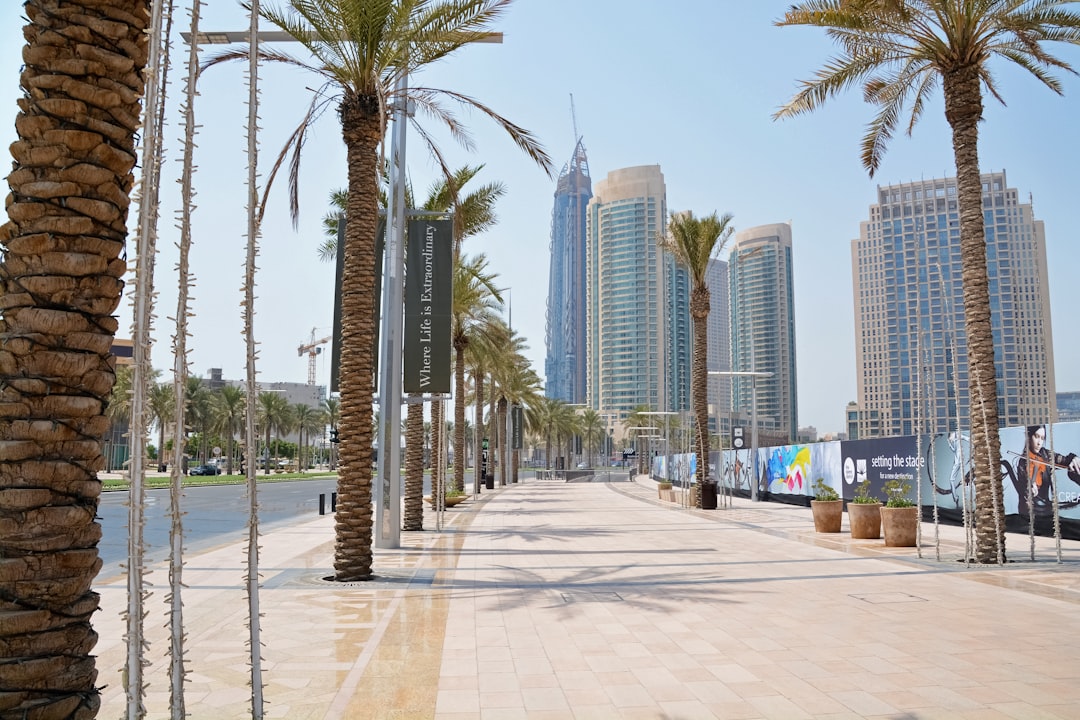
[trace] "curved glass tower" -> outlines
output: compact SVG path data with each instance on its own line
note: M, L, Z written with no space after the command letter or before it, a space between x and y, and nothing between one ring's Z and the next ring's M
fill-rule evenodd
M549 282L546 322L546 355L545 368L547 397L571 403L583 403L586 396L586 209L592 196L591 181L584 145L579 137L570 161L562 168L555 191L551 230Z

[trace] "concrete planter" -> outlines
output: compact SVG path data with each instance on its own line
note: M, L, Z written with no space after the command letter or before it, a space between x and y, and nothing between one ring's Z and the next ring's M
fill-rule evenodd
M882 507L881 503L866 503L862 504L851 502L847 507L851 537L855 539L880 539L881 517L880 508Z
M917 529L919 521L919 507L891 508L883 506L880 510L881 522L884 533L885 545L891 547L912 547L916 546Z
M811 505L814 522L815 531L821 533L839 533L841 529L843 509L843 500L827 501L812 500Z

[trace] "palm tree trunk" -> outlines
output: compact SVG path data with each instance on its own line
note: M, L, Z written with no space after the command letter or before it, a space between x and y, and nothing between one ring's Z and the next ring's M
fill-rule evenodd
M975 502L975 561L985 563L1005 563L1004 512L1000 468L1000 448L993 338L992 334L981 182L977 143L979 122L982 116L982 102L980 81L976 65L944 76L943 81L947 119L951 127L957 175L960 216L960 246L970 381L971 444L974 469Z
M346 96L339 107L348 165L348 189L342 287L340 384L341 390L338 499L336 518L335 579L342 582L371 579L373 558L372 549L373 512L372 501L372 408L374 397L374 375L373 352L375 333L375 244L378 216L378 148L382 137L379 98Z
M707 337L707 321L710 309L710 292L707 286L701 285L692 289L691 310L694 338L692 362L692 406L695 418L694 439L698 485L695 504L700 508L703 504L703 485L708 475L708 412Z
M115 378L110 347L118 325L113 313L122 298L128 208L147 49L148 0L117 0L106 7L99 2L30 0L25 3L26 28L16 141L10 147L14 162L8 181L7 224L0 228L4 306L0 328L5 340L0 356L0 417L6 434L0 446L0 491L21 500L0 511L5 530L0 538L0 578L5 594L2 630L5 662L0 665L4 713L13 716L92 718L101 704L92 649L98 639L90 623L100 601L90 587L101 565L96 548L101 532L96 519L100 486L95 473L105 465L100 446L110 426L104 412Z
M454 439L454 470L453 487L460 491L464 491L464 472L467 460L465 432L465 341L455 340L454 346L455 356Z
M436 490L439 485L439 479L445 476L446 469L444 452L445 440L445 406L443 400L436 400L432 403L431 422L431 433L430 466L431 470L430 481L433 498ZM445 479L443 485L445 489Z
M482 443L485 434L484 425L484 371L478 367L474 376L475 396L475 408L474 431L475 435L474 474L474 493L478 493L484 481L482 470L484 464Z
M406 419L406 444L403 529L409 531L423 531L423 505L424 447L423 436L424 404L416 402L408 404ZM411 394L410 397L419 398L418 394Z

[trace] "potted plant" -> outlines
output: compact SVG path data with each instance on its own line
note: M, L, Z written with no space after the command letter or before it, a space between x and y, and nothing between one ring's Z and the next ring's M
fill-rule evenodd
M657 483L658 497L661 500L673 501L674 500L672 488L672 482L662 481Z
M467 499L467 495L463 491L455 489L447 489L444 496L444 507L448 508L456 505ZM425 496L425 500L434 507L434 498L431 496Z
M908 496L912 486L908 483L903 483L899 480L894 479L886 482L884 488L888 496L884 507L880 508L881 522L884 534L885 545L892 547L915 547L916 539L919 520L919 509Z
M843 506L843 502L836 491L832 487L825 483L824 479L819 477L813 487L815 497L811 502L812 513L816 532L829 533L839 533L841 529Z
M880 538L881 515L879 511L881 504L877 498L869 494L870 479L866 478L857 484L855 498L847 505L850 531L852 539L876 539Z

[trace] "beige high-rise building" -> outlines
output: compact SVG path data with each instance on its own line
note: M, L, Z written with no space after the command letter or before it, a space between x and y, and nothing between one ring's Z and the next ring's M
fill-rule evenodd
M944 432L970 429L969 374L964 315L957 184L954 177L878 187L878 202L870 207L870 220L861 223L860 236L852 245L858 396L859 437L909 435L918 432ZM1057 418L1044 226L1034 218L1031 203L1021 203L1017 189L1008 187L1004 171L982 175L991 312L995 344L999 419L1002 426L1041 424Z
M614 170L596 184L587 209L587 266L588 402L592 408L623 421L633 409L645 405L656 411L680 411L688 408L690 363L689 280L686 271L676 266L673 256L658 247L657 240L666 230L667 217L665 181L659 165L648 165Z

